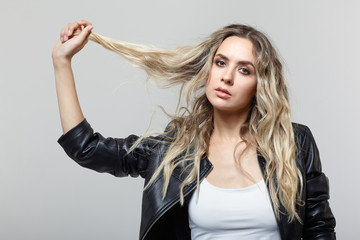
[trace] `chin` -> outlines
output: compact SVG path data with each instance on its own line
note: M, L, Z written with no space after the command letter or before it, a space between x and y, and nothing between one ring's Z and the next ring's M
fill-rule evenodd
M237 114L235 113L242 114L248 114L248 113L250 110L250 105L241 106L237 106L221 105L212 104L214 111L225 112L223 113L233 114Z

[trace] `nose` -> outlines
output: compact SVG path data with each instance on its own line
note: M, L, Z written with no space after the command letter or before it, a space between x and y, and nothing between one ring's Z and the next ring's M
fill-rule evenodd
M233 73L231 69L230 68L226 68L228 69L225 69L222 77L222 81L226 84L232 85L233 83Z

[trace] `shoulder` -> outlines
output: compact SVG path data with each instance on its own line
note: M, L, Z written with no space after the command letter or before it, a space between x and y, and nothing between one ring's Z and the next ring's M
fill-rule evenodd
M292 122L292 126L293 128L295 141L297 145L297 147L301 147L301 148L305 147L310 144L315 145L315 141L312 133L309 127L303 124Z
M306 173L309 177L313 177L321 175L322 168L321 164L319 151L316 143L311 131L307 126L297 123L293 123L294 134L295 140L297 147L297 153L296 157L298 164L301 164L303 169L306 169Z
M292 126L294 131L295 136L298 137L304 137L308 134L311 134L310 128L307 126L303 124L299 123L292 122Z

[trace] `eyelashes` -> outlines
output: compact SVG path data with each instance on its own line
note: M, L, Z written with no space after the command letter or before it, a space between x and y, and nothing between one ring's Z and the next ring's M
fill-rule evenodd
M237 70L242 74L246 75L250 75L251 73L249 69L245 67L241 67ZM216 66L221 67L225 67L226 65L225 61L221 60L215 60L214 62Z
M240 68L239 71L244 74L247 75L251 74L250 73L250 71L246 68Z
M220 67L224 67L225 66L225 62L221 60L217 60L216 59L215 64Z

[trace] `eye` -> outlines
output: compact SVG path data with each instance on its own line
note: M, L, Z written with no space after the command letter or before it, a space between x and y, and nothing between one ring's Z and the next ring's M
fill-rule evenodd
M241 68L239 69L240 73L247 75L251 74L250 73L250 71L246 68L242 67L244 68Z
M216 59L215 64L220 67L224 67L225 66L225 62L221 60L217 60Z

